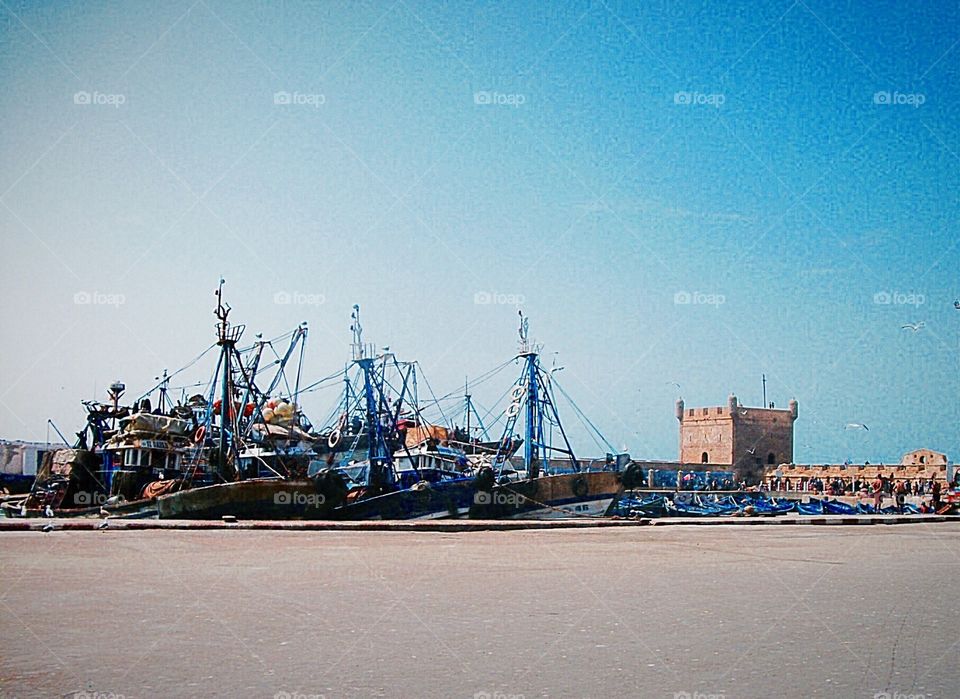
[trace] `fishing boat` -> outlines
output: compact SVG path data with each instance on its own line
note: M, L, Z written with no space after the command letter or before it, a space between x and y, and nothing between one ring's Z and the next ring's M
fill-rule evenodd
M108 389L110 403L84 401L87 415L85 428L78 433L75 445L66 446L46 453L29 495L20 500L4 502L4 510L8 515L60 517L97 516L138 510L152 501L153 495L143 495L148 486L158 493L157 483L173 485L192 464L186 453L192 448L193 423L183 417L183 412L166 414L160 409L152 410L148 398L139 399L130 406L121 406L119 402L126 388L122 382L116 380Z
M417 363L402 363L390 352L377 353L373 346L363 341L359 306L355 305L351 316L353 381L347 380L340 423L362 426L344 438L352 443L337 466L349 479L351 487L344 503L333 512L334 518L351 520L390 519L429 519L455 516L469 509L475 490L467 453L450 439L452 430L425 420L417 392Z
M302 354L307 334L306 324L302 324L293 332L286 352L278 362L274 377L264 391L256 383L265 342L258 340L246 362L236 348L246 327L229 322L230 306L223 301L223 283L222 279L216 293L217 341L220 357L207 400L208 407L195 439L207 448L209 465L206 482L195 482L188 477L173 491L159 494L156 499L157 514L162 519L212 519L229 515L247 518L282 519L295 518L322 519L345 500L347 485L337 470L326 467L315 447L321 440L313 434L298 405L300 375L298 371L291 399L271 397L284 377L285 367L299 345Z
M630 462L629 455L621 454L601 471L588 471L583 468L575 455L559 416L554 395L556 379L540 365L540 346L529 340L529 321L520 311L519 350L516 359L522 366L520 376L512 387L503 432L490 465L481 469L477 476L477 493L469 512L471 518L524 518L543 519L577 517L605 516L627 487L636 487L642 477L640 465ZM523 456L520 468L514 468L506 445L514 444L515 430L523 415ZM568 463L568 473L557 472L552 456L560 454Z

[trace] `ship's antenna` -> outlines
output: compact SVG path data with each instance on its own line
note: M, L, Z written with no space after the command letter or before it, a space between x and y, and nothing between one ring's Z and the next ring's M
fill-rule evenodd
M522 310L518 310L519 319L519 326L518 330L519 340L519 354L526 354L530 352L529 335L529 319L524 316Z
M170 379L168 375L167 369L164 369L160 386L160 393L159 406L161 411L166 410L167 400L168 400L167 393Z
M226 340L229 328L228 317L231 307L223 302L222 291L225 280L221 277L219 281L218 287L215 293L217 300L217 306L214 312L220 322L218 326L218 335L221 343Z
M352 344L352 354L354 360L359 360L365 357L364 348L362 342L362 334L363 330L360 320L360 306L356 303L351 314L352 322L350 328L352 332L353 339Z

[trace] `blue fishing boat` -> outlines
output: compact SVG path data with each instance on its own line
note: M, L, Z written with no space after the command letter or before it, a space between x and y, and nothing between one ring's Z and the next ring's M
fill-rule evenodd
M802 515L821 515L825 514L824 505L823 501L813 498L807 503L798 502L796 506L798 512Z
M582 516L596 517L607 515L626 487L633 488L643 481L641 469L624 454L612 460L609 467L599 471L589 471L583 468L575 455L557 410L555 391L563 392L552 373L541 367L540 346L529 339L529 322L520 311L519 316L519 350L516 359L521 365L520 375L510 390L505 422L498 448L489 465L479 469L477 476L477 494L469 513L471 518L532 518L543 519ZM523 420L523 455L521 464L514 465L510 460L509 447L516 442L518 423ZM565 472L560 472L557 461L565 461ZM564 394L578 413L582 414L569 397Z
M858 514L855 506L844 503L837 500L828 500L823 501L823 508L825 513L829 514L852 515Z

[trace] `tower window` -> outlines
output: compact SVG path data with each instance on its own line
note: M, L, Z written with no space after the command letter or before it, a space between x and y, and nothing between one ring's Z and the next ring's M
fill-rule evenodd
M769 453L767 459L767 465L771 465L775 464L775 454L773 453Z
M709 457L707 452L703 452L701 456L701 462L705 464L710 462L709 461Z

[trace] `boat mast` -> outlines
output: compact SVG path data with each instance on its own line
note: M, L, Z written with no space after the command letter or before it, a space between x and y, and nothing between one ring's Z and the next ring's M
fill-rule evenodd
M231 360L245 325L232 326L228 320L230 306L224 303L222 297L222 288L225 280L221 278L216 292L217 304L215 314L219 321L217 326L218 344L221 349L221 367L222 371L219 442L219 465L222 476L234 476L235 474L229 459L229 452L233 446L233 440L228 438L228 427L232 427L232 421L235 416L234 400L232 394L232 383Z
M367 421L368 461L367 486L376 489L381 488L387 484L388 476L388 469L392 467L392 455L386 443L381 419L383 398L382 385L378 384L374 364L376 360L372 346L365 346L362 340L362 326L360 322L360 305L353 305L351 330L353 334L352 352L353 362L362 370Z
M164 369L163 372L159 392L159 407L162 413L167 409L169 378L167 369Z
M519 415L525 401L524 452L524 464L529 479L540 476L542 456L547 454L549 463L549 453L555 451L565 454L570 458L574 471L581 470L561 422L542 369L539 364L539 346L529 340L528 319L524 317L521 310L520 315L518 358L524 359L524 367L520 377L511 392L512 402L506 412L507 418L502 437L492 464L495 470L499 467L499 475L503 472L509 457L509 447ZM556 425L564 441L565 449L544 442L543 425L547 411L547 419Z
M468 378L465 377L464 393L465 407L465 424L467 443L469 443L471 439L470 421L471 413L471 396L469 393L469 385Z
M305 320L298 328L295 334L299 334L302 340L301 342L299 359L293 397L293 403L296 409L297 414L300 415L299 404L300 383L304 357L308 328L308 324Z
M540 468L540 445L542 441L542 420L538 390L537 364L538 358L538 349L529 342L529 320L519 311L520 320L519 333L519 355L525 359L525 378L527 386L524 447L524 465L529 478L535 478L539 476Z

